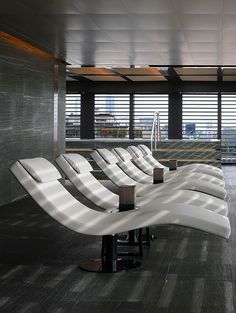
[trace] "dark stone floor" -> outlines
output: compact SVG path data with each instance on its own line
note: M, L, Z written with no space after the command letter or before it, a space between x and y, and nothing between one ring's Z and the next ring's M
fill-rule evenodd
M78 263L89 258L99 257L101 244L100 238L78 234L66 229L57 223L43 211L29 198L4 206L0 208L0 313L19 313L151 313L235 313L236 287L236 243L235 239L236 225L235 213L236 199L236 167L225 165L224 169L227 186L232 232L230 240L225 240L203 232L182 227L153 227L152 232L158 234L158 239L153 241L150 248L145 247L141 267L127 272L121 272L114 274L97 274L81 271L78 267Z

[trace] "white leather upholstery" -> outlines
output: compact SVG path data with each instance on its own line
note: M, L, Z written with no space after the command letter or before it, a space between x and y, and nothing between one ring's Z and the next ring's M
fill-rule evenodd
M114 154L115 153L119 154L120 160L118 164L126 174L136 181L140 183L148 183L153 184L153 175L146 175L143 170L140 169L130 161L132 157L126 149L120 148L115 148L111 150ZM185 171L185 175L181 174L183 173L179 170L170 172L165 170L164 177L165 182L177 181L193 179L196 179L200 181L203 181L215 184L224 188L224 181L217 178L213 176L202 173L201 172ZM134 158L134 163L136 164L137 158ZM139 162L140 164L143 158L139 158ZM146 169L146 162L144 159L144 166ZM121 161L126 160L128 161Z
M93 169L89 162L84 158L81 155L77 154L73 153L75 154L69 153L71 154L64 154L63 156L72 167L73 168L79 173L85 173L93 171Z
M130 211L115 213L106 213L100 212L90 209L75 199L57 180L45 183L41 183L34 179L25 169L18 160L9 168L17 179L25 189L42 208L57 221L70 229L84 234L95 235L109 235L134 229L141 228L153 225L160 225L171 224L191 227L221 236L228 239L230 232L230 226L228 218L211 211L190 205L168 204L161 204L158 210L153 211L151 207L146 211L137 209ZM37 172L42 170L39 166Z
M64 154L56 157L56 162L72 183L75 187L77 189L88 199L94 203L98 206L110 212L118 209L119 205L119 196L112 192L106 188L90 173L89 166L91 166L87 160L82 156L77 154L78 158L76 158L76 154L73 155L69 154ZM73 166L75 163L70 161L72 157L76 162L76 166ZM77 171L77 168L79 168L80 172Z
M138 146L145 156L146 155L152 155L152 151L145 145L141 144L142 145L138 145Z
M203 180L207 182L210 182L219 186L224 187L225 185L223 179L220 179L212 175L210 175L203 170L202 172L199 167L197 171L197 168L191 168L189 169L185 168L183 172L183 168L179 168L175 171L171 171L171 172L166 168L164 168L164 178L166 182L168 182L173 179L175 180L178 179L182 179L184 178L185 180L190 179L196 179ZM153 176L153 169L156 167L160 167L158 166L152 166L144 157L149 158L153 156L147 155L143 157L140 156L135 158L133 158L133 162L146 174ZM134 154L134 148L138 149L137 147L131 146L127 148L129 149L129 151Z
M178 171L183 171L184 174L186 170L187 171L200 172L206 174L206 175L210 175L220 179L223 179L223 174L222 170L214 166L206 164L196 163L192 163L194 164L183 165L185 166L178 167ZM168 168L164 166L153 157L152 154L151 150L146 146L144 145L138 145L138 146L143 153L144 155L145 160L149 162L152 166L157 167Z
M150 196L154 196L157 192L162 190L167 187L168 183L168 188L172 188L172 190L184 189L189 190L194 190L209 194L221 199L225 199L226 195L226 191L223 187L216 185L210 182L206 182L198 179L189 179L186 181L184 179L171 180L161 185L152 185L151 182L143 183L138 182L134 179L130 177L117 166L119 165L115 164L111 165L106 162L100 154L99 149L90 154L98 165L104 172L116 185L120 186L124 184L132 185L136 184L137 196L142 196L148 193ZM132 173L133 178L136 173L136 169L134 173L132 169L128 168ZM107 149L103 149L103 153L106 153ZM126 163L123 169L124 170L127 165Z
M146 184L152 184L153 182L153 178L146 174L135 166L131 161L132 157L128 151L123 148L115 148L111 150L114 154L118 154L120 159L120 160L118 163L119 167L129 176L137 182Z
M138 158L143 158L144 155L140 149L136 146L129 146L127 149L130 153L132 155L133 159Z
M115 152L115 156L116 155L124 162L128 162L132 160L132 156L128 151L123 148L117 147L119 148L116 148L112 149L112 152Z
M89 171L86 174L84 169L82 174L77 172L68 162L68 158L70 158L70 153L65 155L60 155L56 160L57 163L62 170L75 187L77 189L88 199L98 206L110 212L116 210L119 206L119 197L101 184ZM176 203L189 204L201 207L218 213L226 216L228 213L227 203L220 199L201 193L187 190L183 191L178 190L174 192L167 190L163 193L158 195L157 198L152 198L148 196L140 197L136 199L136 206L141 209L145 209L148 203L149 207L152 203L153 208L158 209L158 203L170 203L174 201ZM88 162L84 157L80 156L81 163L78 167L82 167L82 163L86 167L85 163Z
M111 164L115 164L119 162L119 160L113 153L106 149L97 149L99 150L99 154L104 158L107 163L113 165Z
M43 158L37 157L39 158L30 159L26 159L20 160L20 162L25 169L26 169L28 173L38 181L44 183L44 182L48 182L62 178L60 174L52 164L47 160Z

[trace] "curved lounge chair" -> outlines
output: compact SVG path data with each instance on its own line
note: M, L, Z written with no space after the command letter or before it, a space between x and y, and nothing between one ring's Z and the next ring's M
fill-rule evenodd
M137 169L138 163L137 166L131 161L133 160L135 164L137 159L131 151L131 148L131 146L129 152L123 148L115 148L111 151L116 155L119 160L118 165L132 178L137 181L141 183L153 183L153 167L152 169L152 173L148 175L138 168ZM202 173L201 174L200 170L197 172L189 171L185 171L184 176L184 180L192 179L196 179L200 181L210 182L219 186L224 187L224 181L220 179L213 176ZM170 172L165 170L164 173L164 181L169 182L173 180L183 180L183 173L180 171L174 171ZM142 158L144 161L144 166L146 169L146 161ZM139 166L142 161L139 157ZM132 151L135 150L134 148L139 149L135 146Z
M40 206L54 219L66 227L76 232L91 235L102 235L105 247L102 254L102 263L96 263L105 271L113 272L117 271L116 242L116 234L122 232L154 225L175 224L190 227L205 231L228 239L230 235L230 226L228 218L208 210L191 205L165 204L160 204L160 210L156 211L148 210L146 211L137 209L130 211L114 213L99 212L91 209L81 203L72 196L58 181L61 177L56 168L49 162L42 158L18 160L9 168L23 187Z
M199 181L191 179L184 181L185 180L172 181L160 185L144 184L138 182L133 179L124 172L117 164L119 161L117 157L110 151L106 149L98 149L92 153L91 156L106 175L112 182L118 186L127 185L136 185L136 195L139 196L148 195L151 197L155 197L159 194L164 191L168 184L169 190L193 190L205 193L216 197L222 199L226 198L226 193L225 189L209 182Z
M223 179L223 174L222 170L216 167L211 165L198 163L193 163L195 164L182 165L184 166L178 167L178 171L186 171L184 170L191 171L200 171L203 173L214 176L218 178ZM146 145L140 144L142 145L138 145L139 148L142 152L146 161L152 165L152 166L157 167L166 168L167 170L169 169L155 159L152 154L152 152Z
M60 168L78 191L97 206L109 212L115 212L119 206L119 196L108 189L97 180L92 174L93 169L87 159L78 154L62 154L56 158L56 162ZM228 212L227 203L223 200L198 192L187 190L177 190L173 192L169 190L166 190L156 198L151 198L148 196L138 197L136 200L136 207L142 210L146 208L146 204L150 208L152 204L153 209L158 209L158 204L161 203L174 203L173 202L185 205L186 204L192 205L210 210L223 215L227 216Z

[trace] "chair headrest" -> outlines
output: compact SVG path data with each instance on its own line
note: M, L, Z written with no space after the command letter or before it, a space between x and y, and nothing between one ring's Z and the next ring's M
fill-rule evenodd
M130 146L129 145L128 150L132 155L133 156L136 158L142 158L144 154L143 153L137 146Z
M113 149L117 154L123 162L127 162L131 160L132 160L132 156L131 155L128 151L123 148L117 147L119 148L115 148Z
M145 145L142 144L138 146L145 154L146 155L151 155L152 153L152 151Z
M91 165L90 164L87 159L82 156L78 154L74 154L70 153L72 154L64 154L62 155L64 158L71 166L76 172L80 173L84 173L93 171L93 169Z
M110 151L108 149L102 148L104 149L97 149L98 153L102 156L107 163L113 165L111 164L115 164L119 162L118 158Z
M61 177L60 173L59 172L54 165L44 158L38 157L39 158L26 159L18 160L25 169L33 178L39 182L44 183L60 179Z

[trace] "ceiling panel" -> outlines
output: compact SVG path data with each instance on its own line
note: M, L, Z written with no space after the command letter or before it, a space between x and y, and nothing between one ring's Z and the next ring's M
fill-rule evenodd
M149 14L148 16L145 14L140 14L132 17L135 19L139 29L150 30L164 30L175 29L177 26L176 19L175 21L175 16L172 14Z
M166 81L166 78L163 76L141 76L143 75L138 76L132 75L134 76L127 76L127 78L133 81Z
M209 30L184 30L185 37L188 43L189 42L207 43L210 42L218 42L219 37L219 33L217 31Z
M106 76L94 75L88 76L84 75L83 77L84 77L90 80L95 81L125 81L125 79L119 76Z
M94 0L96 1L90 0L85 0L81 1L75 1L77 6L81 12L83 12L87 14L123 14L127 12L126 8L125 7L122 2L123 1L115 0Z
M180 12L190 14L206 14L204 15L211 14L220 14L222 11L223 1L221 0L199 0L195 1L183 0L178 0L180 1L175 1L176 5L177 6L175 6L179 13Z
M68 67L68 70L72 73L80 75L85 75L83 74L90 75L115 75L114 73L109 70L105 68L85 67Z
M91 20L99 27L97 28L108 30L128 30L137 29L138 23L137 25L137 20L131 16L127 14L93 14L91 15L90 16Z
M223 81L236 81L236 75L234 76L225 76L223 77Z
M224 3L223 8L224 13L232 14L232 13L236 14L236 1L232 0L226 0L222 2Z
M147 1L139 0L122 0L123 3L129 13L144 14L164 14L173 12L173 8L172 1L168 0L151 0Z
M184 15L180 15L180 22L183 29L192 30L218 30L220 26L221 18L220 20L220 15L208 14L186 14Z
M217 81L217 77L215 76L180 76L181 80L184 81Z
M76 0L52 0L48 1L44 0L40 1L25 0L12 1L12 0L7 2L12 6L13 2L14 4L18 2L23 3L26 7L30 7L34 13L38 14L42 13L43 14L48 14L52 15L57 14L71 14L80 13L78 6L78 1ZM11 9L10 11L7 12L11 12Z
M196 68L188 67L190 68L184 67L186 68L182 67L184 68L174 68L175 72L179 75L216 75L217 73L217 68Z
M236 75L236 68L223 68L223 74L226 75Z
M236 0L230 0L102 0L43 0L39 1L25 0L0 1L0 25L2 29L52 53L72 64L81 65L90 63L95 65L100 64L116 66L120 64L141 66L145 64L172 65L194 65L213 64L232 65L236 64L235 54L236 50ZM120 63L117 57L120 53Z
M224 30L236 30L236 14L225 14L223 18L223 22Z
M147 68L113 68L114 71L122 75L161 75L160 71L156 68L154 67L151 67Z

